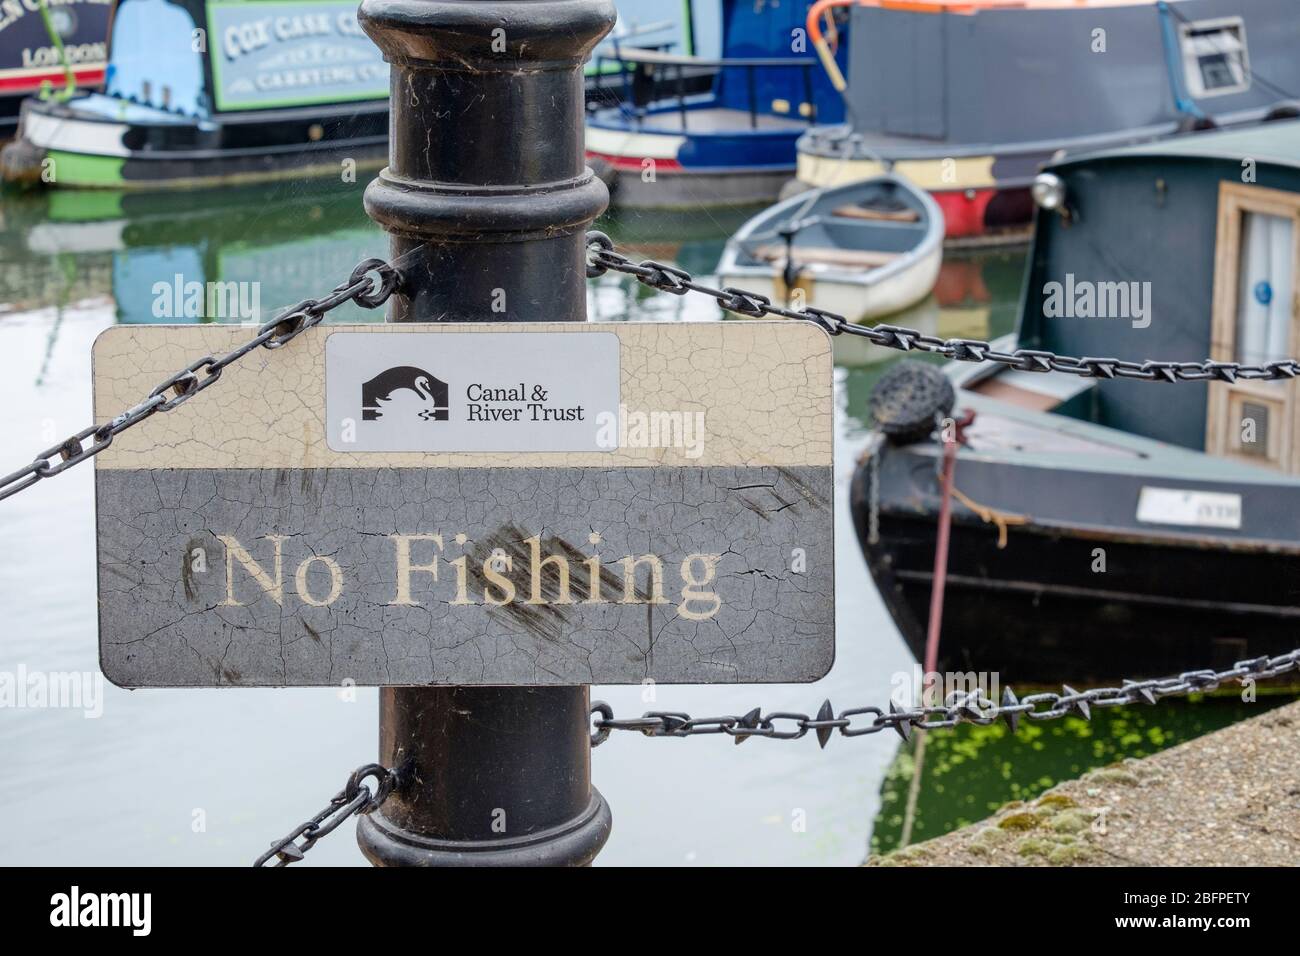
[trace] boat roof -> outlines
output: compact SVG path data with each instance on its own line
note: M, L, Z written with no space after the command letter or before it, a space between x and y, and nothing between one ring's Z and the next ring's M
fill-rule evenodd
M963 451L963 456L1015 462L1024 466L1090 472L1118 473L1150 477L1300 488L1300 476L1285 474L1246 462L1213 455L1051 412L1022 408L1005 401L962 389L958 393L957 407L973 409L978 415L969 432L969 447Z
M1056 169L1098 161L1123 158L1194 158L1238 161L1245 157L1275 165L1300 169L1300 119L1265 122L1242 128L1191 133L1139 144L1071 155L1047 167Z
M947 13L970 15L987 10L1018 9L1082 9L1100 7L1154 5L1159 0L857 0L858 5L920 13ZM1184 0L1167 0L1171 3L1178 3Z

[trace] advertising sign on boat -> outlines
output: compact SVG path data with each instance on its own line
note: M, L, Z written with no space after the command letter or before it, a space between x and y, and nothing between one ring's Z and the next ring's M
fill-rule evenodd
M828 335L807 323L449 323L321 326L272 354L227 366L213 388L119 436L96 457L101 668L122 686L518 685L663 682L748 683L812 681L826 673L834 659L832 356ZM221 355L248 338L247 327L115 326L101 334L94 348L95 413L106 420L198 355Z
M351 0L270 0L266 2L208 3L207 8L216 109L221 110L245 110L386 98L389 90L388 65L357 22L357 4Z
M64 74L63 59L47 28L36 0L0 3L0 96L38 90L43 80L61 87ZM50 24L62 43L64 54L79 83L100 83L107 58L107 39L111 0L48 0Z

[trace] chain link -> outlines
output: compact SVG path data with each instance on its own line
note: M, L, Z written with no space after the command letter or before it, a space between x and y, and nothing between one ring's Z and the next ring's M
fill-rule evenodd
M969 339L945 339L908 328L889 325L863 326L851 322L841 315L811 306L801 311L773 305L767 296L734 287L715 288L696 281L691 274L679 268L652 260L636 262L615 250L613 241L601 231L587 232L587 277L596 278L610 270L633 277L652 289L676 295L696 292L713 298L722 309L747 317L776 317L815 322L831 335L847 334L863 337L879 346L905 352L916 351L940 355L952 361L993 362L1021 371L1066 373L1083 378L1120 379L1161 382L1214 381L1270 381L1296 378L1300 373L1300 362L1292 358L1254 365L1230 362L1129 361L1106 357L1069 357L1046 351L1019 348L1009 352L995 349L988 341Z
M117 435L157 413L170 412L218 381L224 369L238 361L256 348L277 349L321 322L327 313L348 301L369 309L381 306L400 286L402 276L395 267L378 259L368 259L359 263L348 278L323 299L306 299L260 326L255 336L222 356L204 356L159 383L141 402L103 425L92 425L39 453L30 464L0 478L0 501L43 480L52 477L98 454L108 447ZM370 272L377 273L377 281L371 279Z
M1285 654L1242 661L1223 671L1208 669L1184 672L1174 677L1123 682L1120 687L1102 687L1080 692L1065 684L1060 692L1042 692L1019 698L1009 686L996 704L978 691L950 693L941 706L900 708L891 701L886 710L876 706L857 707L836 713L829 699L823 703L815 716L789 712L763 713L758 707L743 715L696 718L681 712L651 711L639 717L616 719L612 707L603 701L592 702L592 747L605 743L613 731L638 731L649 737L685 737L714 734L728 734L739 744L752 737L786 740L798 739L813 731L823 749L837 730L844 737L857 737L892 729L906 741L915 727L926 730L951 727L963 723L990 725L1001 718L1015 734L1022 717L1032 721L1046 721L1074 715L1090 721L1092 708L1156 703L1164 698L1214 690L1224 683L1263 680L1300 670L1300 647Z
M367 764L356 769L349 777L343 789L333 797L323 810L279 840L272 843L270 849L257 858L253 865L256 869L265 866L273 858L278 858L274 866L282 867L302 860L306 852L312 849L319 840L328 835L354 814L370 814L384 802L399 782L397 772L375 764ZM369 786L361 782L368 777L375 777L376 789L372 792Z

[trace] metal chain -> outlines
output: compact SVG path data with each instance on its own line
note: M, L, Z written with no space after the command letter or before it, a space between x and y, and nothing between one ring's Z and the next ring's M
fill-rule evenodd
M257 858L253 865L256 868L264 867L274 856L279 859L273 866L282 867L302 860L304 856L319 840L328 835L354 814L370 814L384 802L398 783L397 772L375 764L367 764L356 769L349 777L343 790L334 796L323 810L282 838L272 843L270 849ZM376 788L373 794L368 785L360 782L367 777L375 777Z
M815 716L789 712L763 713L758 707L741 716L695 718L680 712L648 712L637 718L615 719L612 707L603 701L592 702L592 747L601 745L614 730L638 731L650 737L685 737L710 734L727 734L738 744L753 736L792 741L814 731L823 749L835 730L845 737L865 736L891 728L907 741L913 728L929 730L956 726L962 723L989 725L1001 718L1015 734L1021 717L1038 722L1074 715L1090 721L1092 708L1156 703L1164 698L1214 690L1223 682L1270 679L1300 669L1300 647L1284 655L1245 660L1222 672L1209 669L1184 672L1174 677L1123 682L1122 686L1078 691L1064 684L1060 693L1042 692L1019 698L1010 687L1004 689L1000 703L994 703L978 691L950 693L941 706L899 708L891 701L886 710L876 706L855 707L836 713L829 699L823 703ZM870 715L871 720L853 720Z
M907 741L914 727L927 730L958 726L962 723L989 725L1001 718L1015 734L1021 717L1038 722L1074 715L1091 720L1091 708L1156 703L1163 698L1213 690L1226 681L1267 680L1300 669L1300 647L1284 655L1245 660L1222 672L1209 669L1184 672L1174 677L1122 682L1122 686L1078 691L1064 684L1061 693L1043 692L1019 698L1010 687L1004 689L1000 705L984 697L980 691L951 693L942 706L899 708L891 701L887 711L877 706L855 707L837 713L829 700L825 700L815 716L792 712L763 713L758 707L741 716L693 717L686 713L653 711L631 719L617 719L608 702L592 701L592 748L604 743L614 731L638 731L649 737L681 737L726 734L739 744L752 737L785 740L800 739L813 730L823 749L835 731L846 737L866 736L891 728ZM400 783L398 771L373 763L358 767L324 809L276 842L253 863L260 868L275 858L277 868L301 861L309 850L354 814L368 814L379 808ZM376 790L361 782L368 777L375 777ZM853 720L870 714L871 720Z
M1079 693L1065 684L1062 693L1039 693L1020 699L1007 687L999 705L977 693L950 695L942 706L900 709L891 702L888 712L873 706L850 709L837 714L826 700L815 717L796 713L763 714L759 707L744 715L700 718L677 712L650 712L639 718L615 720L609 704L594 702L593 747L605 741L613 730L637 730L649 736L684 736L727 733L739 743L752 736L797 740L813 730L824 748L834 730L850 737L876 733L890 726L906 739L912 728L934 729L963 723L990 724L1001 717L1014 731L1022 715L1032 720L1050 720L1073 713L1088 719L1091 707L1121 706L1212 689L1225 680L1266 679L1300 668L1300 648L1282 656L1240 662L1227 671L1190 671L1171 678L1125 682L1121 688L1099 688ZM651 289L678 295L694 292L709 296L723 309L745 317L776 317L815 322L831 335L859 335L882 347L941 355L953 361L992 362L1029 372L1061 372L1087 378L1172 382L1189 381L1270 381L1300 376L1300 362L1289 359L1254 365L1206 360L1202 362L1132 361L1110 358L1061 356L1049 351L1022 349L999 351L985 340L945 339L902 327L888 325L860 326L835 313L810 307L800 311L773 305L768 297L736 287L715 288L699 282L686 270L652 260L636 262L615 250L612 239L600 231L587 232L587 277L596 278L610 270L631 276ZM871 723L854 726L853 717L873 715ZM787 722L791 729L780 730L777 721Z
M637 718L617 719L610 704L593 700L592 748L604 743L613 731L638 731L649 737L681 737L726 734L739 744L752 737L786 740L800 739L813 730L823 749L835 731L846 737L866 736L891 728L907 741L914 727L927 730L958 726L961 722L988 726L1001 718L1015 734L1022 716L1033 721L1051 720L1073 714L1090 721L1092 708L1156 703L1163 698L1213 690L1226 681L1265 680L1300 669L1299 647L1284 655L1245 660L1222 672L1209 669L1184 672L1174 677L1123 682L1121 687L1097 688L1081 692L1063 684L1061 693L1043 692L1019 698L1010 687L1004 689L1000 705L984 697L980 691L950 693L942 706L899 708L891 700L886 711L876 706L855 707L837 713L829 700L825 700L815 716L792 712L763 713L758 707L743 715L696 718L681 712L650 711ZM372 763L355 769L344 786L321 811L276 842L253 863L260 868L275 858L277 868L301 861L309 850L354 814L368 814L380 807L400 782L396 771ZM377 788L373 791L361 781L374 776ZM871 714L870 722L853 720Z
M993 362L1021 371L1066 373L1085 378L1170 382L1191 381L1269 381L1296 378L1300 373L1300 362L1292 358L1254 365L1207 360L1199 362L1129 361L1106 357L1069 357L1046 351L1019 348L1009 352L997 350L986 340L935 337L910 328L889 325L863 326L851 322L841 315L809 306L801 311L773 305L767 296L734 287L715 288L696 281L688 271L652 260L637 262L614 250L614 242L601 231L587 232L587 277L596 278L610 270L634 277L640 283L658 291L679 295L695 292L712 297L722 309L747 317L777 317L814 322L832 335L848 334L863 337L879 346L905 352L917 351L940 355L954 361Z
M401 283L401 273L391 264L372 258L360 262L348 278L323 299L306 299L260 326L255 336L235 349L220 356L207 355L191 363L156 386L143 401L102 425L91 425L38 454L30 464L0 478L0 501L43 480L52 477L100 453L111 444L115 436L157 413L172 411L220 379L223 370L257 348L278 349L302 333L320 323L328 312L347 302L354 302L364 308L377 308L389 298ZM371 271L378 275L377 283L369 277ZM57 454L59 462L50 463Z

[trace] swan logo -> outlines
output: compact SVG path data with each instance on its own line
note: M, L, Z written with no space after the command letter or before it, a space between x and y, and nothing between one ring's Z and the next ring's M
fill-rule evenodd
M413 366L395 366L382 372L363 384L361 389L362 421L375 421L392 418L399 420L414 417L424 421L447 421L449 417L448 385L424 370Z

